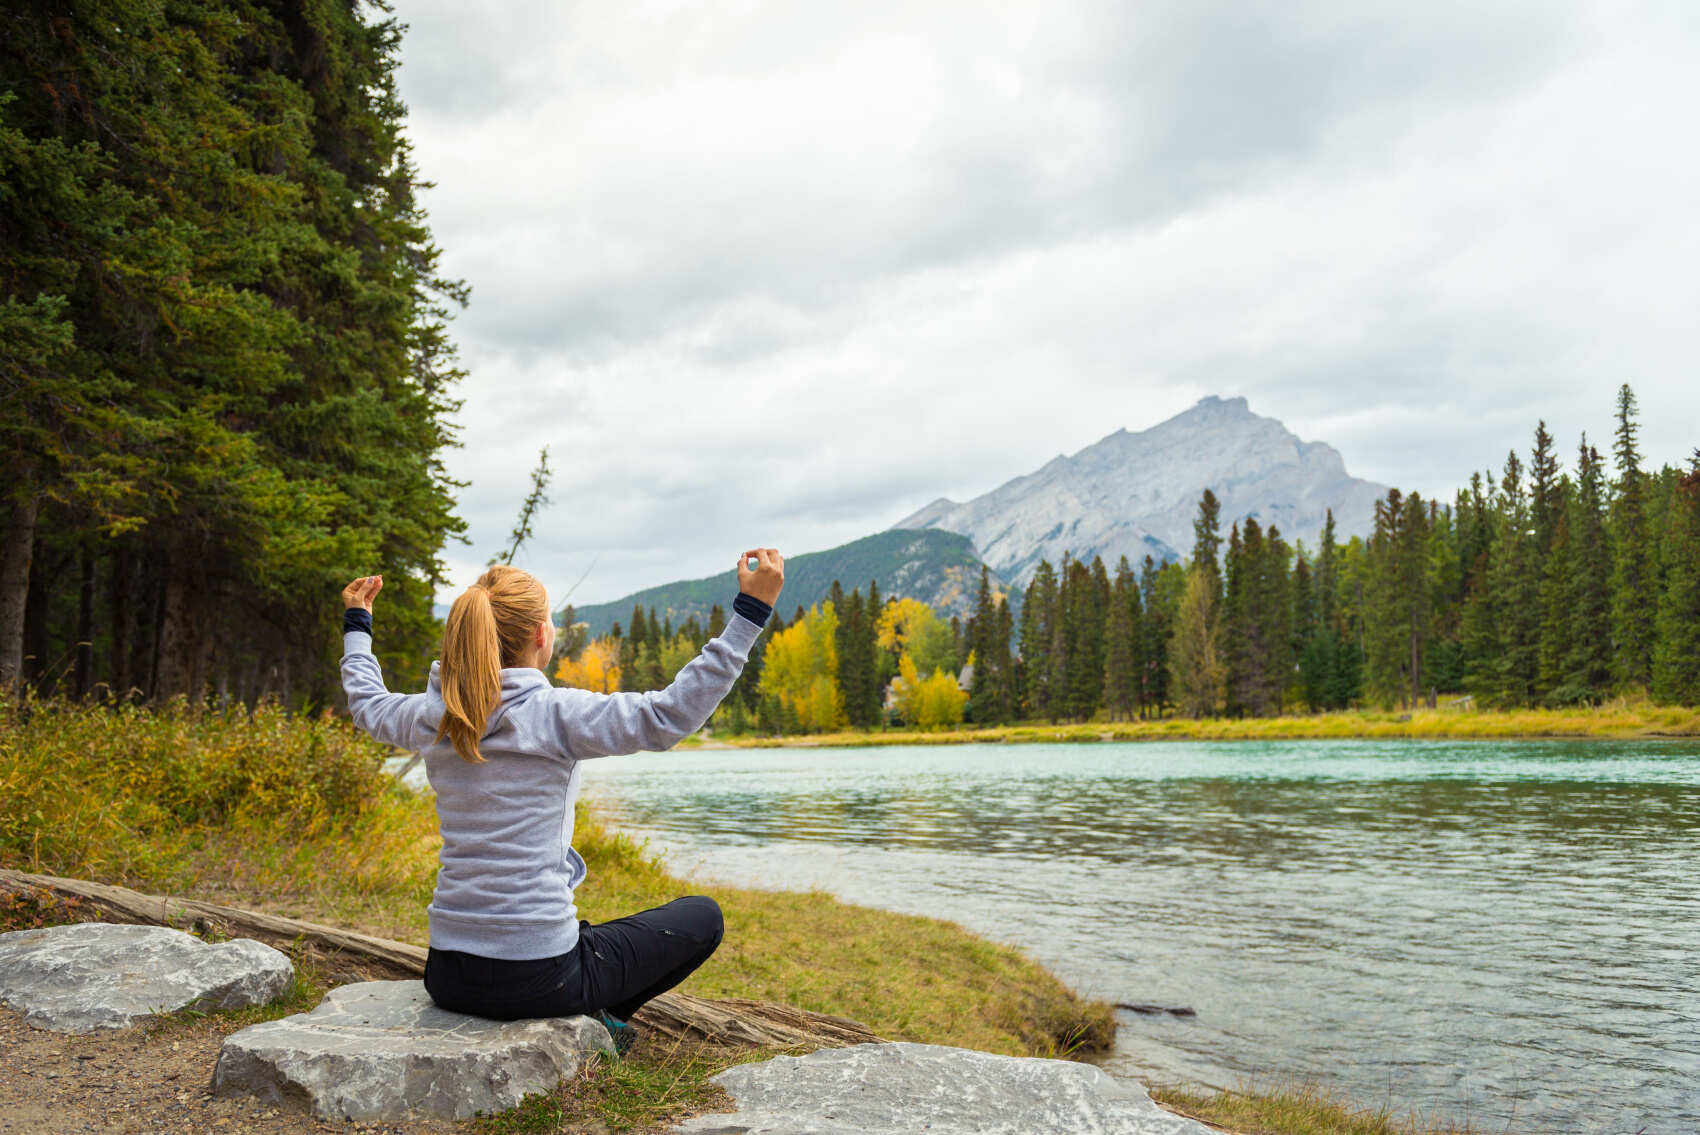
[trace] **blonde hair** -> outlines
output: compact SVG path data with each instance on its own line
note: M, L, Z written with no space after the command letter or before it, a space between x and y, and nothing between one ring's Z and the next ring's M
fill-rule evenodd
M506 565L493 565L453 603L446 622L440 677L445 710L436 738L448 737L459 755L470 764L483 762L478 742L499 700L502 667L517 664L523 652L531 645L534 628L551 617L545 589L537 579L521 569Z

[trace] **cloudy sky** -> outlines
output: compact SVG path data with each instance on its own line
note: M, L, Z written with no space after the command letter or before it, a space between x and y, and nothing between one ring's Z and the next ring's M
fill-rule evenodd
M1242 395L1306 439L1332 442L1357 476L1443 493L1548 422L1569 458L1583 429L1604 443L1619 382L1638 390L1649 456L1676 462L1700 442L1700 129L1700 6L1692 3L1252 3L1167 2L566 4L548 0L395 0L408 32L399 79L446 269L472 284L472 305L454 324L466 368L461 449L450 458L472 544L449 549L455 594L504 543L539 448L550 446L554 501L520 562L581 604L729 567L746 545L814 551L884 528L939 495L967 499L1119 428L1145 429L1209 394Z

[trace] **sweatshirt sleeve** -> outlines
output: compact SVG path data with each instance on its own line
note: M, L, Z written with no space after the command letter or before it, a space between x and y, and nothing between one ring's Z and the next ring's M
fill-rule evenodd
M434 728L423 727L428 695L391 693L385 687L380 666L372 650L372 635L368 616L365 629L352 629L345 621L344 654L341 660L341 677L351 716L356 726L381 742L416 751L430 741L435 734Z
M729 692L742 671L749 652L763 627L735 612L720 635L708 642L697 657L683 667L668 688L653 692L604 694L562 687L553 691L555 731L568 757L576 759L668 749L701 727Z

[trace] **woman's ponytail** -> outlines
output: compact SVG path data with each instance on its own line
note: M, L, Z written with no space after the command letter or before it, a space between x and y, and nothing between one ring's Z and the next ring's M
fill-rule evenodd
M458 754L469 763L483 762L478 743L500 698L502 667L518 661L529 642L532 629L550 617L546 591L533 576L509 565L493 565L475 584L454 601L446 622L441 671L441 690L446 710L436 736L449 738Z

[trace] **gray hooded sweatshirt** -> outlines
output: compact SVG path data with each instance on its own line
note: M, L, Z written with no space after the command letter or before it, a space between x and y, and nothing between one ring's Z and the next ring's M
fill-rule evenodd
M354 723L380 741L422 753L429 781L435 793L443 843L435 893L428 910L431 947L502 959L525 960L557 956L575 948L579 930L573 892L586 876L585 862L571 846L575 804L580 788L578 761L592 757L668 749L703 725L737 680L762 627L734 613L723 631L660 692L606 694L553 686L539 669L503 668L499 700L479 744L484 763L467 763L437 731L443 715L439 662L432 662L426 693L409 695L387 692L368 632L347 631L340 671Z

